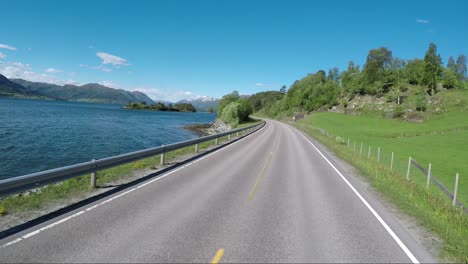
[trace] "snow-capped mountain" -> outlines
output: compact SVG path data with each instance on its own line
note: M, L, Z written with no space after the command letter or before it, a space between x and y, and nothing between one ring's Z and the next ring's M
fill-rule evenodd
M210 108L216 109L218 105L219 99L209 96L202 96L196 99L185 99L178 102L176 103L189 103L193 105L197 110L207 110Z

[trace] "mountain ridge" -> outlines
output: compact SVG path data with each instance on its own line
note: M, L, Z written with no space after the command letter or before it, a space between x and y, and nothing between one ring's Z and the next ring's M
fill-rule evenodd
M25 88L26 90L45 97L58 100L91 102L125 104L132 101L136 101L140 102L144 101L150 104L155 102L143 92L135 91L132 92L121 89L117 89L94 83L90 83L79 86L70 84L60 85L48 83L27 81L23 79L11 79L10 81Z

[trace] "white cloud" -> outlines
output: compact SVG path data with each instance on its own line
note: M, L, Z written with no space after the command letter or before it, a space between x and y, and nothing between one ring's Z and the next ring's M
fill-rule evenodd
M121 65L125 66L128 65L129 65L126 59L110 54L102 52L99 52L95 54L102 59L102 64L110 64L117 67Z
M255 86L258 87L267 87L270 85L268 84L267 84L259 82L260 83L256 83Z
M16 47L14 47L4 44L0 44L0 49L4 49L13 50L13 51L17 50Z
M6 62L0 64L0 73L8 78L18 78L27 80L35 82L40 82L51 83L61 85L65 84L69 81L65 81L50 75L45 74L36 72L33 71L30 64L26 64L19 62Z
M64 71L57 69L53 68L49 68L45 70L45 72L53 74L60 73Z
M3 59L7 57L6 55L0 52L0 59Z
M185 90L175 89L167 89L147 88L133 88L128 90L133 91L139 91L144 93L154 100L162 100L166 101L175 102L185 99L196 99L200 97L201 96L193 94L193 92Z
M90 69L96 70L100 70L104 72L108 72L106 73L112 72L112 69L104 66L104 65L93 66L85 64L79 64L79 67Z
M419 19L415 21L418 23L426 24L431 22L428 20Z
M98 82L98 84L109 87L114 88L115 88L118 86L111 81L103 80L105 81L102 81Z

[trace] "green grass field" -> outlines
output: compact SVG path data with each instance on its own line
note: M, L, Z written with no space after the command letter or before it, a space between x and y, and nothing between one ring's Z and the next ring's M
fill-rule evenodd
M350 138L350 147L353 148L356 140L356 151L359 152L361 143L363 143L362 155L368 156L368 146L371 146L371 157L376 160L378 146L381 148L381 161L389 166L390 162L391 152L395 153L394 166L402 173L406 174L408 160L410 156L427 169L428 164L432 162L432 174L453 193L455 174L460 173L458 195L459 199L464 205L468 205L468 114L465 110L466 105L462 104L457 108L449 104L447 112L433 117L422 123L413 123L397 120L374 117L348 115L329 112L312 114L299 122L301 124L320 128L328 130L330 134L344 138L346 142ZM425 183L425 176L414 168L410 171L412 179L423 184ZM464 99L468 98L468 92L446 92L444 98L459 98ZM456 111L462 109L464 111Z

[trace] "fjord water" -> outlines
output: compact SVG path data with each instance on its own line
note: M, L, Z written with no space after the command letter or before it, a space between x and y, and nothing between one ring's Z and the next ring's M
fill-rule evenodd
M71 102L16 99L0 99L0 179L3 179L101 158L190 139L197 138L196 134L183 128L186 124L214 122L215 114L203 113L164 112L140 110L123 110L120 105Z

